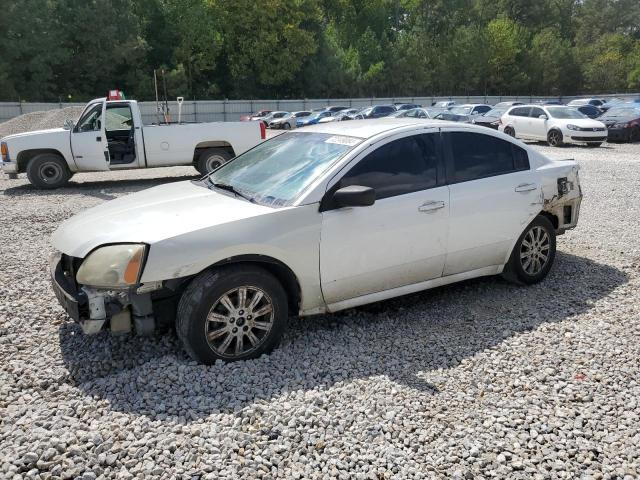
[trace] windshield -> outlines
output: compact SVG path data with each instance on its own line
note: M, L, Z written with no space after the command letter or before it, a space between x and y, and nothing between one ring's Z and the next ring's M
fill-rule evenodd
M575 109L564 107L548 107L547 110L550 116L554 118L563 119L583 119L588 118L582 113Z
M472 112L473 107L469 106L458 106L450 109L450 112L460 115L466 115Z
M258 203L274 206L288 206L320 175L351 149L361 142L361 138L320 133L298 132L282 134L262 143L219 168L209 176L209 183L223 184L232 186L243 195Z

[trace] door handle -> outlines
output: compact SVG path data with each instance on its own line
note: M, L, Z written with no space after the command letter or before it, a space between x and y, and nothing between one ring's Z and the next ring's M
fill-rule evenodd
M429 212L444 208L446 202L442 201L428 201L417 208L421 212Z
M515 187L515 192L525 192L532 191L537 189L537 185L534 183L524 183Z
M96 141L99 142L101 142L102 138L101 140L101 136L97 136L99 137L96 137Z

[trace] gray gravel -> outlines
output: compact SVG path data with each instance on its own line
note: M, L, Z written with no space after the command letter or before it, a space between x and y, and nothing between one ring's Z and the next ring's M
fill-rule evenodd
M195 175L192 168L182 168L76 175L68 188L52 192L35 191L22 176L17 180L0 179L2 263L0 267L0 478L343 478L347 479L474 478L601 478L640 479L640 244L640 145L609 145L599 149L538 147L555 158L574 157L579 161L585 197L578 228L559 238L557 263L545 283L527 288L513 286L497 278L479 279L333 315L292 321L282 346L270 356L243 363L207 367L194 364L185 356L173 332L151 338L83 336L54 300L47 276L48 238L60 221L86 208L133 191Z
M72 106L59 109L33 112L24 114L0 124L0 138L8 135L44 129L58 128L63 126L66 119L76 121L85 107L79 106Z

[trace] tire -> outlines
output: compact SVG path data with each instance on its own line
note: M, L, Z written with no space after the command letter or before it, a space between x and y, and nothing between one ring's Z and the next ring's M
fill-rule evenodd
M284 123L283 127L286 131L287 130L291 129L291 125L287 122L285 123Z
M196 163L196 168L200 174L205 175L218 168L230 160L232 156L230 152L222 148L208 148L201 152Z
M31 159L27 165L26 171L29 182L38 188L47 189L53 189L61 187L67 184L72 175L65 160L59 155L51 153L45 153L37 155Z
M265 270L257 266L236 265L212 269L204 272L194 279L183 293L178 306L176 325L177 333L189 355L195 360L204 364L213 364L216 360L235 361L256 358L273 350L278 344L286 328L288 313L287 295L278 280ZM266 311L253 318L247 312L258 313ZM205 332L217 334L209 340ZM244 303L241 299L241 289L244 289ZM250 306L257 299L257 303L254 307Z
M514 138L515 138L515 130L511 127L505 127L504 129L504 133Z
M555 229L549 219L540 214L529 224L519 238L515 245L505 269L505 277L510 280L514 280L526 284L532 284L540 282L546 277L552 266L555 259L556 249L556 240ZM546 259L542 259L546 251Z
M599 142L595 143L587 143L587 147L590 148L596 148L601 146L602 144L602 142Z
M558 130L553 129L548 132L547 139L547 143L551 146L555 147L559 147L563 145L563 137L562 133Z

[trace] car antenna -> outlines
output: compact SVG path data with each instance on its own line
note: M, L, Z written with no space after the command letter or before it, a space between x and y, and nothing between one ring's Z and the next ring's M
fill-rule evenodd
M165 120L165 121L168 125L170 122L169 107L167 97L166 78L164 69L161 70L163 82L164 98Z

